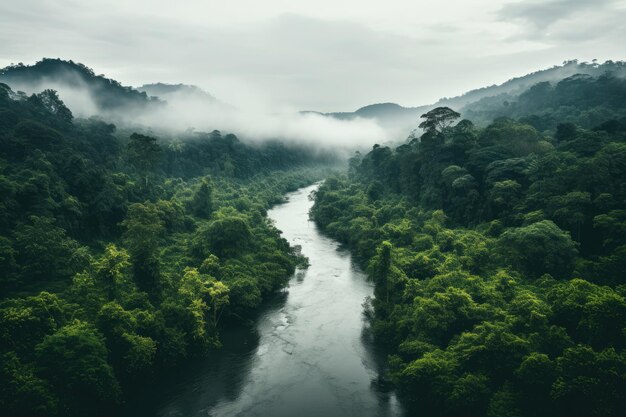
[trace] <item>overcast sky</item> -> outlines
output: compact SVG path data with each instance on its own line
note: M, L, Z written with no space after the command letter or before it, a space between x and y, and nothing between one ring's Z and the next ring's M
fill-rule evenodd
M59 57L84 63L101 74L135 86L151 82L187 83L199 85L224 101L239 105L243 103L280 109L311 109L325 111L348 111L370 103L392 101L408 106L430 103L443 96L452 96L576 58L583 60L626 60L626 0L556 0L522 1L468 0L427 1L415 0L177 0L3 0L0 4L0 66L20 62L31 64L43 57Z

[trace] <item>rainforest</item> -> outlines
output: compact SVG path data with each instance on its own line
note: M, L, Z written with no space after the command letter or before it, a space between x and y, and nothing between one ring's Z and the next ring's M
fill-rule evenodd
M0 5L0 415L10 417L621 417L626 415L626 71L623 48L625 7L622 1L478 1L480 8L455 0L448 5L427 5L397 0L383 4L322 0L314 5L234 0L232 5L187 0L176 6L160 1L74 3L26 0L13 6Z

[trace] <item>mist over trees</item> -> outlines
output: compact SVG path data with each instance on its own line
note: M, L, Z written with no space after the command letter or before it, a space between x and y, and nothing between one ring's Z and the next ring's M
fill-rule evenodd
M94 101L99 113L105 113L120 109L127 111L138 112L153 107L163 106L163 102L149 96L144 92L123 85L117 81L101 75L96 75L94 70L83 64L56 58L44 58L33 66L25 65L21 63L3 68L0 72L0 81L11 86L15 91L20 90L32 92L48 84L59 86L71 87L77 89L85 89L90 99Z
M32 65L17 64L0 69L0 82L10 86L14 96L27 97L47 89L54 90L76 117L85 118L95 118L115 124L118 129L157 131L170 136L192 131L207 132L220 129L235 134L247 143L271 142L279 141L300 146L306 146L327 151L349 153L356 147L365 149L382 138L389 136L389 132L374 120L364 119L342 121L322 116L315 112L299 112L295 109L286 111L270 106L260 106L253 101L233 104L223 102L195 85L154 83L135 88L123 85L117 81L95 73L93 69L70 60L45 58Z

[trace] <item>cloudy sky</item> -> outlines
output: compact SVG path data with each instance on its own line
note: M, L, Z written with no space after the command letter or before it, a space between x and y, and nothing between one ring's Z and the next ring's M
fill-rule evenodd
M223 100L235 104L245 103L282 109L312 109L324 111L348 111L370 103L392 101L408 106L430 103L443 96L454 96L473 88L502 82L510 78L576 58L583 60L626 60L626 0L533 0L529 1L453 0L442 1L402 0L367 1L359 0L131 0L8 0L0 2L0 66L21 62L29 65L42 57L59 57L84 63L100 73L130 85L152 82L189 83L199 85Z

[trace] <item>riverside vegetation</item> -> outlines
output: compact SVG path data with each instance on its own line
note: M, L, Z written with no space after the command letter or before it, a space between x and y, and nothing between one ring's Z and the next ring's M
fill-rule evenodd
M40 416L111 415L134 387L140 386L160 372L191 356L208 354L220 345L219 328L229 321L246 319L272 291L284 286L298 264L304 266L307 260L286 242L265 216L268 207L282 201L284 194L326 176L324 166L334 159L300 148L275 143L253 146L242 143L233 135L190 133L174 139L158 139L145 132L126 131L96 119L76 119L52 89L28 96L14 92L6 85L0 84L0 397L0 408L6 416Z
M318 191L312 215L325 232L348 245L365 266L375 283L373 332L389 348L388 374L413 414L435 416L623 416L626 410L626 177L626 81L608 76L601 78L574 77L555 87L543 84L531 90L507 108L537 110L541 117L499 118L481 129L452 110L441 106L423 115L423 135L395 148L376 145L367 155L356 154L350 161L348 174L328 179ZM555 124L555 129L541 131L545 121L564 116L563 91L568 91L567 100L580 106L563 122ZM578 124L588 125L590 114L617 114L617 119L601 119L599 124L583 130Z

